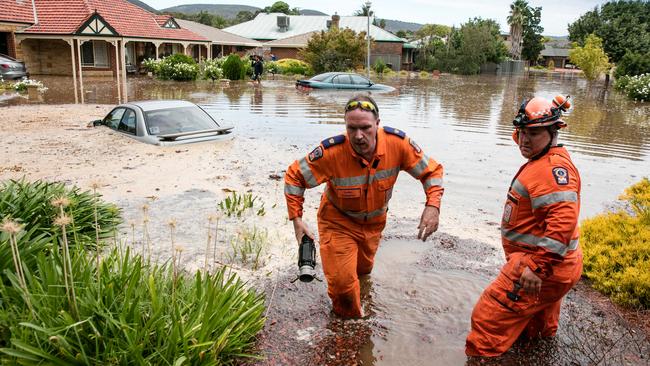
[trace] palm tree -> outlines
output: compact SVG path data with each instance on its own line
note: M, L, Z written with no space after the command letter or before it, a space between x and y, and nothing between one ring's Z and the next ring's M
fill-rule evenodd
M362 4L362 6L360 10L355 11L354 15L357 16L373 16L375 12L371 11L370 12L370 7L365 5L366 4Z
M515 0L510 6L510 14L507 18L507 21L510 26L511 46L511 54L514 60L520 60L521 58L523 39L523 28L526 21L529 6L526 0Z

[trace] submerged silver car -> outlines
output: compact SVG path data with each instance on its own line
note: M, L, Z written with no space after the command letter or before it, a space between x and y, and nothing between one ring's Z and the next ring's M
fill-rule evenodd
M28 77L29 75L23 62L17 60L7 55L0 53L0 77L5 80L12 80L24 78Z
M124 103L116 107L101 120L92 121L93 126L104 125L118 132L143 142L156 145L171 145L227 139L232 137L233 126L222 126L207 112L199 106L190 102L179 100L162 100L158 101L145 101Z

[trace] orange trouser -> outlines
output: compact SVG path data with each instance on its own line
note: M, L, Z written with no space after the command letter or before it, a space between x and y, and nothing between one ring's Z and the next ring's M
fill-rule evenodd
M323 269L328 285L328 293L333 305L333 311L338 315L344 317L358 317L362 316L360 296L359 276L370 273L373 267L375 254L378 248L381 234L386 222L365 225L354 221L341 213L325 199L321 203L318 215L318 225L320 240L320 253Z
M573 263L563 263L565 278L569 278L568 282L552 282L553 276L547 280L543 280L539 296L525 293L523 289L518 292L520 299L514 301L507 296L507 292L513 292L514 282L521 275L521 271L514 268L514 263L519 261L517 255L513 255L509 262L505 265L496 280L490 284L482 294L474 308L471 319L471 330L466 341L466 355L471 356L498 356L506 352L524 332L526 337L530 338L541 337L551 337L555 335L558 327L561 301L565 294L578 282L582 269L582 255Z

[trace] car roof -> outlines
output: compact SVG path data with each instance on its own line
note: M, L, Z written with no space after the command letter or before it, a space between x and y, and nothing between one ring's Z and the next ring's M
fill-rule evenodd
M121 107L136 106L140 108L145 112L149 111L174 108L191 107L197 106L194 103L182 100L151 100L147 101L137 101L125 103L120 105Z

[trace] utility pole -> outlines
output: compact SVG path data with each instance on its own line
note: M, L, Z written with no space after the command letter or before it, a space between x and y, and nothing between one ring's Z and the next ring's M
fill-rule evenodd
M371 11L370 13L371 2L366 0L365 4L367 13L367 69L367 77L369 80L370 76L370 19Z

